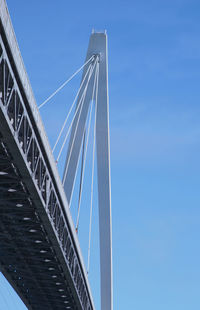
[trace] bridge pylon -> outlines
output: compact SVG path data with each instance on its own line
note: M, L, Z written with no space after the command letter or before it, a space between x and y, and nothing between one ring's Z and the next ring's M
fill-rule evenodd
M69 142L63 179L64 189L70 206L78 165L87 119L89 108L93 95L93 86L95 82L95 70L91 71L90 80L84 79L88 72L89 66L97 67L98 75L97 90L95 99L96 109L96 136L98 188L99 222L100 248L101 289L101 310L113 310L112 297L112 243L111 220L111 188L110 165L110 153L109 130L109 109L108 86L108 67L107 44L107 33L92 32L90 39L85 64L93 56L92 61L85 66L82 77L83 87L78 96L76 111L76 116L72 128ZM82 105L79 104L82 99L84 90L86 89L84 100ZM84 86L87 82L87 90Z

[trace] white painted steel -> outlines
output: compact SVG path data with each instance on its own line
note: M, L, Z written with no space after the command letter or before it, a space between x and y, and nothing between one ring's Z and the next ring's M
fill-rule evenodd
M100 244L100 253L101 275L101 310L113 310L112 273L112 234L111 211L111 188L110 165L110 152L109 129L109 109L108 86L108 70L107 63L108 65L107 54L107 34L97 34L95 42L96 47L100 49L99 83L96 128L97 163L98 179L98 189L99 211L99 222Z
M88 50L87 52L86 61L93 55L98 55L99 59L99 85L97 103L96 135L98 178L98 189L99 211L100 248L101 285L101 310L113 310L112 291L112 250L111 205L110 157L109 129L108 90L107 45L107 37L106 33L92 33L90 39ZM64 187L69 204L71 200L77 169L83 138L88 112L89 106L92 96L92 92L94 81L94 74L89 83L82 111L78 106L77 109L79 109L74 122L70 138L64 174ZM87 65L84 69L82 79L83 80L86 73ZM80 93L77 103L83 94Z
M62 202L65 207L65 210L69 225L73 236L73 240L76 248L81 265L89 294L93 309L95 308L88 279L78 239L73 222L64 190L57 168L52 152L39 112L33 93L30 82L27 75L26 71L19 48L14 31L8 10L7 5L5 0L0 0L0 18L4 27L6 36L15 64L22 86L26 96L27 100L29 106L36 125L38 131L39 131L41 142L46 150L46 155L53 173L54 178L58 188L59 194L61 198Z

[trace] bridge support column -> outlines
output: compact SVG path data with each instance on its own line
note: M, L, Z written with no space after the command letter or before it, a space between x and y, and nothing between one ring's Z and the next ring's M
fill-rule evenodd
M90 40L86 58L86 62L93 55L98 55L99 59L99 75L98 88L96 126L97 165L98 181L99 220L100 240L100 257L101 279L101 310L113 310L112 297L112 244L111 221L111 203L110 158L109 127L108 87L107 48L107 37L106 33L92 33ZM89 106L92 96L92 87L94 83L94 73L89 83L82 109L77 113L72 129L69 144L64 175L64 186L69 205L70 204L81 148ZM89 63L85 68L83 73L82 82L88 69ZM77 103L79 101L82 95L81 91Z

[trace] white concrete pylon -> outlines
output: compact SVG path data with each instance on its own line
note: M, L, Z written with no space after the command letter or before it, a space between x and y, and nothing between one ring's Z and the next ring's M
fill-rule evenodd
M89 47L87 52L86 61L93 55L97 56L99 60L99 73L98 88L97 107L96 130L97 165L98 185L99 219L100 249L101 288L101 310L113 310L112 291L112 238L111 215L111 191L110 168L110 154L109 131L109 116L108 83L108 70L107 47L107 33L97 33L93 32L90 37ZM89 106L92 96L92 91L94 82L95 72L93 72L90 80L88 86L82 110L80 106L72 127L66 160L63 183L69 206L71 201L78 163L82 144ZM90 63L84 68L82 79L83 80ZM82 90L80 93L77 102L79 102L85 87L83 86Z

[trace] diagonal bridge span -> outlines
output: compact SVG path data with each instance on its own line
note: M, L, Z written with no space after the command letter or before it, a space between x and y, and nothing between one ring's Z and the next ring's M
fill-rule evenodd
M5 1L0 0L0 267L2 272L29 309L55 309L81 309L90 310L94 309L90 288L77 237L68 208L68 204L52 153L43 127L31 88L23 63L15 37Z

